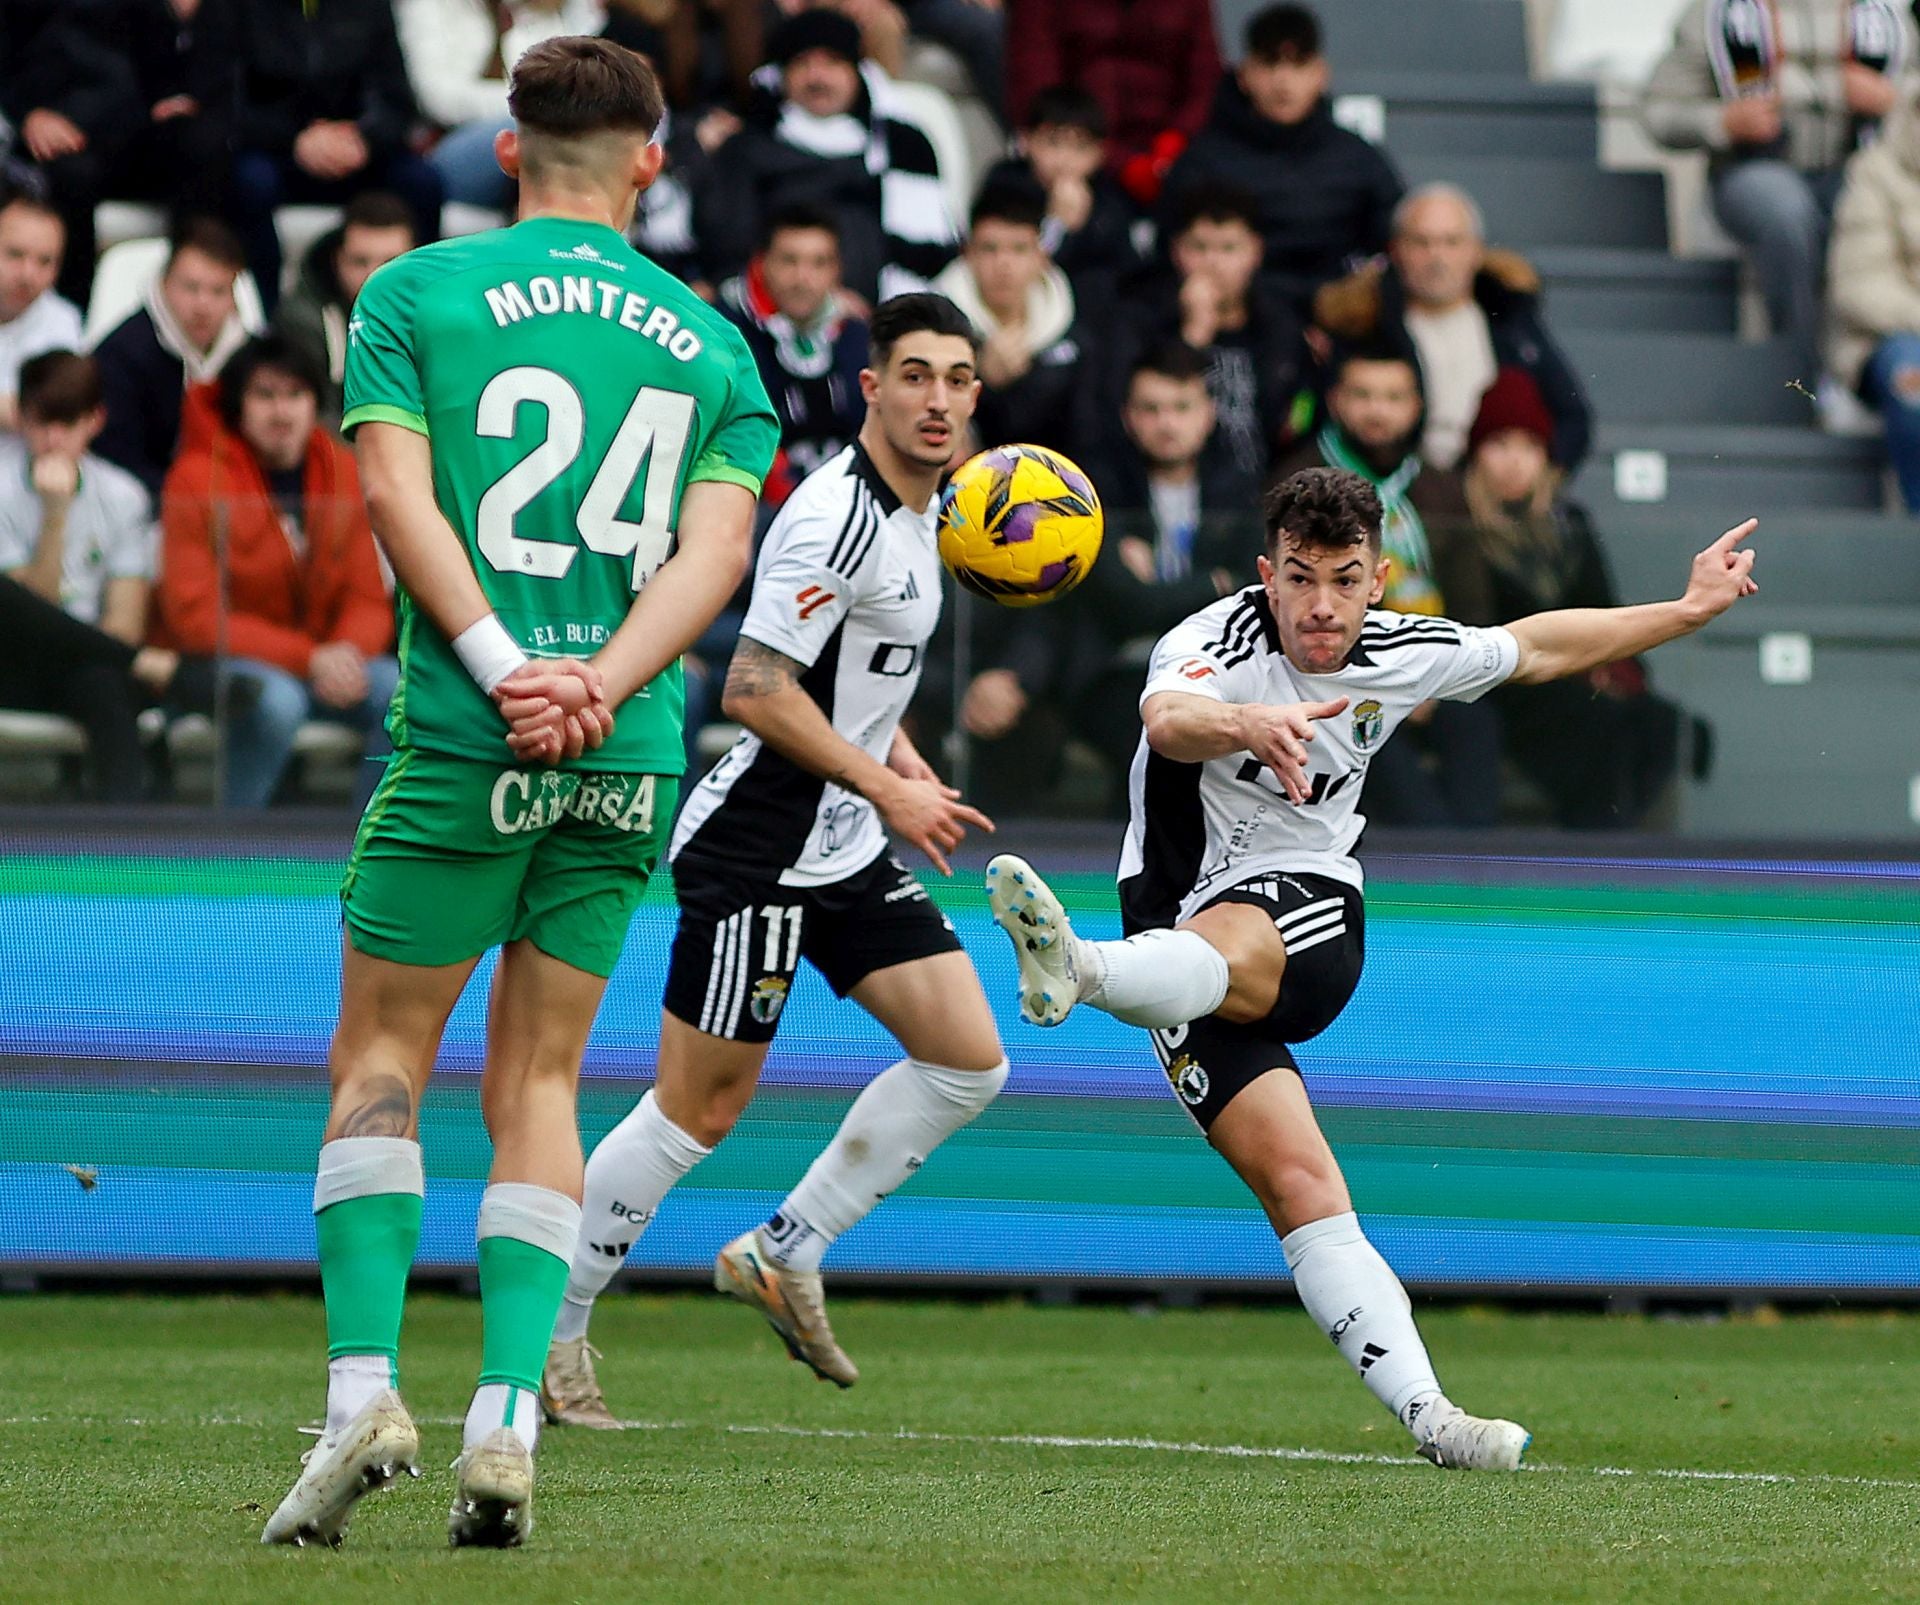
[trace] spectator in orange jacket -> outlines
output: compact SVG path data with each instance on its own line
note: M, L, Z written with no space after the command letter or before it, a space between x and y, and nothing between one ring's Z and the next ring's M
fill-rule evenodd
M163 551L157 598L161 642L189 653L225 653L237 682L251 682L229 718L225 794L229 806L257 808L270 802L288 764L297 730L309 718L352 724L384 751L381 723L397 678L392 619L352 455L316 423L323 380L306 354L276 334L253 340L232 358L221 379L220 422L206 443L187 448L168 474L162 494ZM222 626L221 541L225 549L225 618Z

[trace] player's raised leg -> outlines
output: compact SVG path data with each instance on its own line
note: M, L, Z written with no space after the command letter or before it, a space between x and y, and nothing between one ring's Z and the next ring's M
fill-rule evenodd
M494 1147L494 1162L479 1211L478 1250L483 1323L482 1371L465 1420L449 1533L453 1544L509 1547L523 1542L532 1528L533 1458L540 1423L539 1378L579 1234L582 1161L575 1110L578 1070L606 979L561 961L523 939L506 948L494 982L481 1106Z
M669 1009L663 1011L655 1084L628 1115L600 1140L586 1166L582 1228L544 1370L542 1404L551 1422L605 1429L620 1425L606 1403L592 1363L596 1353L586 1338L593 1305L619 1270L670 1189L726 1136L753 1094L769 1042L734 1041L699 1030Z
M966 953L954 950L874 970L848 993L896 1037L907 1056L877 1076L858 1096L831 1142L767 1222L728 1245L716 1261L716 1285L762 1311L818 1376L848 1388L858 1379L858 1370L831 1336L819 1267L830 1245L914 1174L938 1145L975 1118L998 1094L1009 1072L990 1008Z
M1531 1435L1512 1421L1473 1417L1453 1404L1443 1392L1414 1320L1410 1300L1396 1275L1362 1232L1336 1160L1314 1117L1303 1083L1290 1065L1260 1075L1232 1098L1212 1121L1208 1138L1254 1192L1274 1225L1302 1304L1367 1386L1413 1436L1420 1454L1445 1469L1517 1470Z
M406 1283L420 1234L424 1178L418 1139L418 1108L448 1016L473 966L473 960L434 968L396 963L357 952L349 942L343 953L342 1011L330 1054L332 1103L316 1177L314 1203L328 1335L328 1413L322 1437L305 1458L302 1474L265 1525L263 1543L340 1543L356 1500L414 1469L419 1439L398 1392L398 1348Z

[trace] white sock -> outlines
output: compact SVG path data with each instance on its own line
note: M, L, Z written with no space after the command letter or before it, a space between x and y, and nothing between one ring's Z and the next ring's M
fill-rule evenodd
M463 1427L463 1450L473 1448L489 1434L503 1426L511 1427L531 1454L536 1449L541 1417L538 1393L504 1383L490 1383L478 1386L469 1407Z
M1195 931L1150 930L1120 941L1080 942L1075 953L1087 974L1082 1000L1128 1023L1149 1028L1173 1027L1210 1016L1226 998L1231 980L1226 958Z
M908 1058L889 1067L860 1093L831 1142L762 1230L762 1240L774 1261L797 1270L816 1270L827 1247L916 1171L937 1145L976 1117L997 1095L1009 1072L1006 1061L986 1072L951 1069Z
M660 1112L651 1088L631 1112L602 1139L586 1164L581 1230L554 1336L555 1341L569 1341L585 1336L593 1302L606 1288L673 1185L710 1152Z
M392 1364L385 1355L354 1354L330 1360L328 1366L327 1411L325 1430L330 1434L339 1432L381 1391L394 1385Z
M1365 1237L1354 1213L1348 1212L1303 1225L1283 1238L1281 1245L1303 1305L1373 1392L1416 1438L1422 1437L1418 1420L1446 1401L1412 1317L1410 1301L1397 1277Z

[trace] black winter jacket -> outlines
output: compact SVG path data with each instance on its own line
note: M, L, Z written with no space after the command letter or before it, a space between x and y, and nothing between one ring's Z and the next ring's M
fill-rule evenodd
M1305 317L1315 290L1359 261L1386 249L1393 211L1404 189L1388 158L1365 140L1336 124L1324 99L1302 123L1286 127L1259 116L1231 74L1223 77L1210 118L1169 173L1163 196L1163 214L1173 218L1180 193L1200 182L1226 182L1248 191L1258 202L1266 248L1262 275Z

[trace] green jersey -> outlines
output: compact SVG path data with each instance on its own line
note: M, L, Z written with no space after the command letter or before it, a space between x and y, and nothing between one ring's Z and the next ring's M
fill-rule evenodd
M381 267L359 293L349 325L343 428L390 422L429 437L438 505L462 540L482 588L506 629L532 657L588 657L612 636L647 580L669 555L685 485L714 480L758 491L778 446L778 423L744 341L732 325L604 225L541 217L505 229L426 246ZM392 743L498 762L506 755L504 720L458 659L446 637L402 589L398 601L401 678L387 717ZM603 746L566 766L583 770L678 774L683 768L684 689L677 664L615 710L616 730Z

